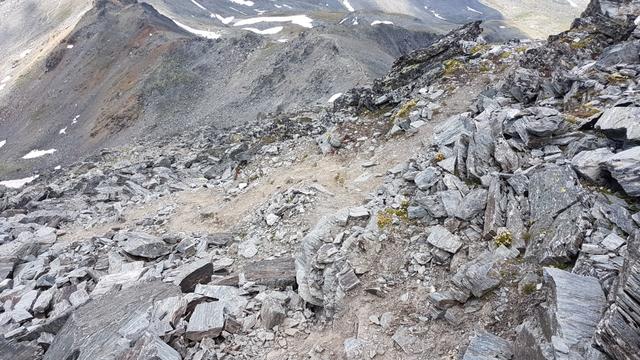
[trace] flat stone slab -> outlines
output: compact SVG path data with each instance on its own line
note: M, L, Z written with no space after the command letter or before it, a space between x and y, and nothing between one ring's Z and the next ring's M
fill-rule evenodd
M574 274L566 271L554 268L544 268L545 281L551 286L553 290L550 302L550 316L553 321L551 329L555 335L561 337L569 349L578 349L591 342L606 305L606 297L598 279Z
M206 337L214 338L220 335L224 327L224 310L225 304L218 301L214 302L204 303L197 305L188 323L186 333L186 337L194 341L198 341Z
M44 360L58 360L63 359L90 360L118 358L129 350L128 341L119 334L123 328L130 327L133 320L139 318L140 314L149 313L155 302L180 294L179 288L173 285L159 282L140 283L134 287L121 291L109 296L104 296L89 302L75 310L62 328L57 334L52 344L45 354Z
M453 254L455 254L463 245L458 236L451 234L445 227L438 225L431 228L431 232L427 240L430 244L438 248Z

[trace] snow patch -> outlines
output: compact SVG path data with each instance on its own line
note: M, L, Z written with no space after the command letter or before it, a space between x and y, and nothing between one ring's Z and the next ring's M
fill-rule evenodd
M6 140L2 140L1 142L0 140L0 148L1 148L6 144Z
M355 10L351 4L350 4L349 0L341 0L342 5L350 12L354 12Z
M19 179L0 181L0 186L4 186L8 188L10 188L17 189L22 187L26 184L31 182L38 178L38 175L35 175L35 176Z
M372 26L383 24L388 25L393 25L394 23L390 21L386 21L376 20L371 23L371 27Z
M58 150L54 149L51 149L47 150L33 150L28 153L21 158L24 159L32 159L44 156L45 155L49 155L54 153Z
M73 49L74 47L74 45L73 44L69 44L65 47L68 49Z
M224 24L227 25L232 22L235 18L234 16L224 17L218 14L211 14L211 17L214 17L220 21Z
M254 2L253 1L245 0L228 0L231 2L240 5L242 5L250 7L254 6Z
M253 25L258 23L267 22L290 22L299 26L307 28L312 28L313 20L309 17L305 15L294 15L292 16L273 16L259 17L244 19L235 22L234 26L240 26Z
M66 133L67 127L63 128L59 131L60 136L61 135L65 135Z
M466 9L471 12L474 12L479 14L483 14L483 12L479 11L468 6L467 5Z
M221 37L218 33L210 31L196 29L172 19L176 25L177 25L183 29L191 33L205 38L212 39L217 39Z
M337 93L333 95L329 98L328 103L333 103L344 94L342 93Z
M54 170L60 170L62 167L59 165L58 165L54 167Z
M72 124L76 124L79 117L79 115L77 115L73 118L72 123Z
M278 27L274 27L263 30L247 27L241 29L249 31L256 33L256 34L267 35L273 35L278 33L284 29L282 26L276 26Z
M285 43L289 41L289 40L285 38L281 38L281 39L276 40L281 43Z
M198 7L203 10L208 11L206 8L196 1L195 0L191 0L192 3Z
M567 0L567 1L571 7L576 8L578 7L578 5L575 1L571 0Z
M434 10L430 10L430 11L433 15L435 17L442 20L447 20L443 17L438 13Z

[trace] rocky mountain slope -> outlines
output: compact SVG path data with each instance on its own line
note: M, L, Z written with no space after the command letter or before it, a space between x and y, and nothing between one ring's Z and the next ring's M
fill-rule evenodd
M9 59L0 65L0 181L33 176L45 170L67 165L103 148L128 144L146 135L163 136L178 133L187 127L209 124L224 127L262 118L268 113L291 111L310 104L323 105L354 86L361 86L384 74L395 58L429 44L440 34L468 21L484 20L484 37L490 41L526 37L518 28L517 18L507 25L505 17L493 8L475 0L439 1L294 1L284 4L271 1L172 1L152 0L140 3L130 0L94 1L64 0L42 4L6 0L0 3L0 51ZM562 3L553 8L574 10L570 5Z
M266 115L262 119L223 130L206 124L160 140L152 137L137 144L105 150L64 170L46 171L26 184L6 183L0 190L0 358L25 359L509 359L639 359L640 349L640 207L640 135L638 131L640 56L640 1L594 1L568 31L541 42L521 41L490 45L482 40L479 22L470 23L395 61L392 70L371 85L348 90L329 108L309 108ZM160 21L154 33L182 41L182 33Z

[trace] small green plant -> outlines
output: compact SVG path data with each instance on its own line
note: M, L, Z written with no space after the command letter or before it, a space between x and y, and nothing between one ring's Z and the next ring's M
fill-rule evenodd
M527 244L530 241L532 236L530 232L525 232L522 234L522 238Z
M500 246L511 247L511 246L513 242L513 236L511 232L509 231L502 231L494 237L494 242L498 247Z
M512 53L509 51L505 51L503 52L499 55L500 60L501 59L503 60L505 59L509 59L507 58L511 57Z
M408 116L411 111L415 108L417 104L416 100L412 99L404 104L398 111L395 116L396 119L400 118L404 118Z
M479 44L470 49L470 53L473 55L477 55L476 54L485 52L489 47L488 45L484 44Z
M377 214L377 223L379 228L383 228L389 225L393 222L393 218L394 216L408 223L409 219L408 214L409 201L403 200L399 208L397 209L392 208L388 208L382 211Z
M528 284L524 284L522 288L522 292L526 295L530 295L534 293L537 289L537 287L535 283L526 283Z
M555 263L548 265L551 267L563 270L566 270L571 268L571 265L566 263L560 262L555 262Z
M337 173L334 177L335 182L339 185L343 187L345 186L346 180L346 179L343 174L339 173Z
M439 162L445 160L445 155L443 153L439 152L434 156L434 162Z
M452 75L456 73L464 68L464 64L459 60L455 59L450 59L443 62L444 70L444 74L447 75Z
M391 215L386 212L379 212L377 215L377 224L380 229L382 229L390 225L391 225L393 220Z

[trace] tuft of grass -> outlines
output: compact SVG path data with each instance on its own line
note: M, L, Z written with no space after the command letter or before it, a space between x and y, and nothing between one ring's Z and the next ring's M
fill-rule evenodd
M522 292L526 295L530 295L534 293L537 289L536 284L532 283L528 283L524 285L523 284Z
M479 44L470 49L470 51L471 55L475 55L480 53L484 53L485 51L489 49L489 46L485 44Z
M614 84L621 84L625 82L630 79L628 77L623 75L619 73L614 73L607 76L607 78L608 82Z
M588 118L599 113L601 111L600 110L592 105L588 104L582 104L577 108L571 111L569 115L570 116L574 116L580 118Z
M512 246L513 240L513 236L511 232L509 231L502 231L494 237L494 242L498 247L500 246L504 246L508 248Z
M445 160L445 155L443 153L439 152L434 156L434 162L439 162Z
M464 63L459 60L455 59L450 59L443 62L444 72L445 75L452 75L458 72L464 68Z
M509 51L506 51L502 52L499 56L499 58L502 60L509 59L507 58L511 57L512 53Z
M404 104L398 111L395 116L396 119L401 118L406 118L412 110L416 107L417 103L416 99L412 99Z
M587 48L593 41L593 39L589 37L585 37L585 38L578 41L574 41L570 43L570 48L574 50L577 50Z
M344 175L340 173L337 173L334 177L334 179L338 185L344 187L346 182L346 179Z
M390 225L391 225L393 220L391 215L385 212L379 212L377 215L377 226L381 229L382 229Z
M409 221L408 213L409 201L404 200L398 209L388 208L382 211L377 214L377 224L379 228L383 228L392 224L394 216L400 219L405 222Z

